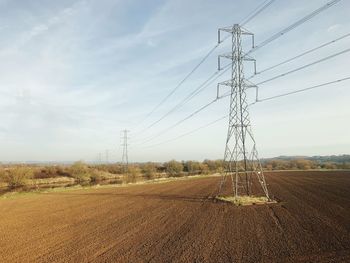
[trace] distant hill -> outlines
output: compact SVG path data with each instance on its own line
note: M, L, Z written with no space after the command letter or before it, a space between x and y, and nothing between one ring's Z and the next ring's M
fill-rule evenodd
M289 161L291 160L302 159L314 161L320 163L330 162L337 163L345 163L350 162L350 155L349 155L343 154L345 155L339 155L319 156L281 156L270 158L261 159L264 161L279 160L284 160Z

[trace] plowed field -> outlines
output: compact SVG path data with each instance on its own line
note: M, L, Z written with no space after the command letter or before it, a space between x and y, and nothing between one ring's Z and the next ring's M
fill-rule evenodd
M271 192L281 202L271 205L236 207L228 203L214 202L209 197L217 187L219 177L182 180L159 184L138 185L127 187L79 190L30 195L11 199L0 199L0 262L243 262L350 262L350 172L283 172L266 174Z

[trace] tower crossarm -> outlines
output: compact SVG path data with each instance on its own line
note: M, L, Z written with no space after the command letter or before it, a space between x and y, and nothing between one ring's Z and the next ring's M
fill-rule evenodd
M234 24L236 25L226 27L222 27L218 29L218 42L221 43L221 32L225 32L231 34L233 34L238 27L239 27L241 31L241 35L245 35L254 36L254 34L246 29L242 27L237 24Z
M221 34L222 32L231 34L232 36L232 38L234 38L234 34L238 32L236 31L239 30L239 34L242 35L246 35L251 37L252 39L252 48L254 48L255 44L254 45L255 40L254 39L254 34L246 29L240 26L238 25L240 24L235 24L235 25L227 27L223 27L218 29L218 44L222 43L225 40L221 38Z
M218 56L220 58L226 58L232 60L236 60L240 59L246 61L257 61L254 58L248 55L244 55L239 57L233 53L231 52L227 52L229 53L225 53Z
M221 96L220 93L220 86L233 87L237 86L237 84L235 84L235 80L233 79L229 79L231 80L228 80L221 82L217 84L217 97L218 99L222 97L222 96L226 96L229 94L225 93L225 94ZM255 88L256 90L256 100L258 97L258 86L251 82L247 80L243 80L242 87L246 88L244 89L248 89Z

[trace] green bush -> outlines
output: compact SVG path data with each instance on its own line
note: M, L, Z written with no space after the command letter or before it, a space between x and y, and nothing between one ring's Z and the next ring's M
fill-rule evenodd
M81 183L83 182L90 181L91 172L88 166L84 163L80 161L78 162L76 162L69 167L68 169L68 173L69 173L71 177L73 177L77 183Z
M201 169L200 170L201 163L200 163L196 161L188 161L184 163L186 164L185 165L186 171L190 174L197 174L199 173Z
M91 167L96 169L100 171L107 172L113 174L121 174L123 173L123 169L122 165L118 164L101 164L99 165L95 165L91 166Z
M63 168L59 166L53 165L49 166L47 166L40 168L35 169L34 174L34 178L37 179L53 178L58 177L64 175Z
M142 168L142 171L146 178L149 179L154 179L157 173L157 165L153 163L149 162L149 163L144 164Z
M324 169L337 169L338 168L336 164L331 162L327 162L322 165Z
M128 171L126 177L127 175L127 182L130 183L134 183L136 182L138 177L140 177L141 173L141 169L137 166L132 165L134 166L128 166Z
M214 172L212 173L219 172L223 172L225 169L225 165L227 170L227 163L223 163L225 162L222 160L205 160L204 159L203 164L206 164L210 172Z
M99 184L102 180L103 182L104 177L98 172L100 171L92 171L92 173L90 175L90 182L94 184Z
M180 176L184 168L182 163L174 160L173 160L166 163L165 164L166 171L169 176Z
M0 183L4 183L5 181L5 169L2 167L0 167Z
M5 168L2 172L2 180L9 185L7 186L12 189L25 186L27 183L28 179L34 178L33 177L34 173L32 168L27 167L23 166L19 166L17 167L13 167L6 169Z
M343 169L350 169L350 162L346 162L342 164L341 167Z
M94 184L98 184L105 180L109 179L111 174L107 172L98 170L93 168L90 168L89 174L90 180L90 182Z
M210 173L210 170L207 164L203 163L200 163L200 168L199 166L201 174L205 174L206 175Z

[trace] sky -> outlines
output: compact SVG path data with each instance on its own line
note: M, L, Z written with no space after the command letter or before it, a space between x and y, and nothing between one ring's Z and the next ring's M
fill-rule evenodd
M129 130L129 160L133 162L183 160L223 159L228 123L227 118L176 140L172 140L229 113L229 98L222 99L177 127L166 129L217 97L215 82L188 103L149 129L145 129L161 117L202 83L217 70L217 55L231 51L230 40L224 41L176 91L169 99L150 115L151 110L162 101L217 43L217 29L239 23L264 0L146 0L83 0L79 1L19 0L0 0L0 162L49 161L96 161L100 159L111 162L122 160L121 131L125 129ZM255 104L249 108L252 127L260 157L264 158L282 155L316 155L349 154L350 146L350 80L340 83ZM256 59L258 71L349 33L350 23L348 17L350 2L344 0L250 55ZM349 64L350 56L349 52L308 68L258 86L260 99L350 76ZM290 1L277 0L244 26L255 35L255 43L258 44L328 2L330 0ZM250 80L257 83L309 63L347 49L350 42L349 37L268 72L256 76ZM252 63L244 63L245 76L252 73ZM246 38L242 43L243 49L248 51L252 47ZM228 72L216 81L220 82L231 78ZM249 102L254 102L254 94L248 93Z

